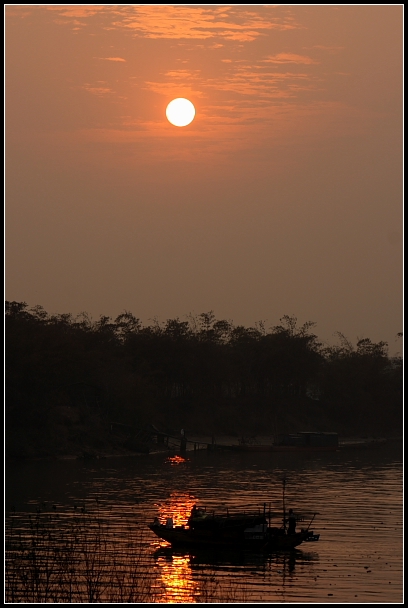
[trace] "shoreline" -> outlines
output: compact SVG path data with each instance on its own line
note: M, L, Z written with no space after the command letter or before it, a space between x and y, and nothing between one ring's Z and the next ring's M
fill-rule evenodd
M176 446L170 448L166 447L157 449L157 444L153 444L148 452L143 452L120 449L116 451L109 451L89 449L77 450L70 453L39 454L34 453L20 456L8 455L5 452L5 462L44 461L63 461L76 460L86 462L136 456L140 457L145 456L145 457L163 454L171 455L180 453L180 448ZM349 443L351 447L371 447L371 442L373 448L380 444L403 443L404 439L404 435L394 435L378 437L371 436L365 437L352 435L339 437L339 448L347 448ZM191 447L187 447L184 453L193 453L207 451L208 441L206 441L207 437L198 438L193 436L195 438L187 441L192 445L196 444L198 448ZM214 445L222 446L225 445L231 445L231 440L228 444L223 441L216 442L216 437ZM227 441L227 436L223 435L222 437ZM233 439L232 435L229 439ZM200 447L200 445L207 447Z

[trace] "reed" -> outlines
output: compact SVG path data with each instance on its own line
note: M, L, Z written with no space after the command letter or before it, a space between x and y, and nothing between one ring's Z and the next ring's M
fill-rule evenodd
M162 603L168 592L165 581L153 573L154 563L152 559L149 539L145 537L146 522L112 521L107 514L97 511L90 513L83 508L70 513L57 513L39 509L35 515L13 514L8 517L6 525L5 603ZM216 572L200 578L198 586L189 593L190 600L199 603L241 603L246 601L246 589L234 587L230 581L220 582ZM182 592L178 597L176 589L175 602L184 603Z
M6 592L5 597L7 602L41 603L46 602L137 602L150 601L153 595L146 560L141 559L144 554L140 536L131 527L124 529L126 542L123 537L110 530L109 523L97 514L77 513L70 517L40 512L33 516L29 516L28 525L19 525L18 516L11 517L6 530Z

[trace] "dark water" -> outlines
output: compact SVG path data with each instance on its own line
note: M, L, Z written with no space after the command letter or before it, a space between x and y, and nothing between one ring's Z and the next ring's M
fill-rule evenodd
M186 454L186 458L171 458L168 454L115 458L86 462L68 461L9 463L6 469L6 526L24 537L36 517L48 518L55 534L76 517L97 517L103 524L106 551L104 565L106 570L117 572L117 591L104 599L117 602L125 600L118 595L129 583L129 571L138 572L148 587L151 601L167 603L223 602L363 602L400 603L403 599L402 487L403 483L402 446L390 443L377 449L308 454L255 454L195 452ZM176 524L185 522L192 505L196 503L223 510L252 510L266 503L276 514L282 510L282 476L287 478L286 505L302 512L319 512L311 528L321 535L318 543L304 543L297 551L267 555L174 552L156 538L145 525L158 515L163 519L173 515Z

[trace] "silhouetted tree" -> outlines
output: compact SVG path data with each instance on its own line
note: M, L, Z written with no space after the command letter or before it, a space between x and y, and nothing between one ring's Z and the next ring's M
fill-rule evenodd
M64 442L82 445L86 438L96 441L107 432L112 421L133 427L149 422L158 421L173 427L195 427L197 431L226 432L248 430L299 430L305 427L346 432L368 432L368 428L393 432L401 426L402 380L403 366L401 357L388 358L387 343L375 343L367 338L358 339L355 347L343 334L338 333L339 344L323 348L314 332L315 322L299 324L295 316L284 315L279 324L267 329L262 321L252 327L236 326L229 320L217 320L212 311L195 316L189 315L186 322L177 318L145 326L128 310L113 320L105 315L94 321L86 312L76 316L67 313L50 316L41 306L30 307L24 302L6 302L6 425L9 444L62 446Z

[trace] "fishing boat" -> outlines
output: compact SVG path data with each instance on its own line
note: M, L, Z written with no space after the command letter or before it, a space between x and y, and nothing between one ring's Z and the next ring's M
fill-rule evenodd
M174 526L172 518L168 518L166 523L160 523L157 517L149 527L154 534L169 543L174 547L184 546L207 548L242 548L259 551L271 551L293 549L305 542L317 542L321 536L313 532L310 528L315 518L316 513L311 514L310 523L296 532L296 526L298 522L303 524L306 520L304 515L296 514L291 510L286 513L284 496L285 490L285 481L283 491L283 509L282 524L278 526L272 526L272 512L268 511L264 502L262 513L235 513L217 514L213 511L208 511L204 508L198 508L195 504L186 525Z

